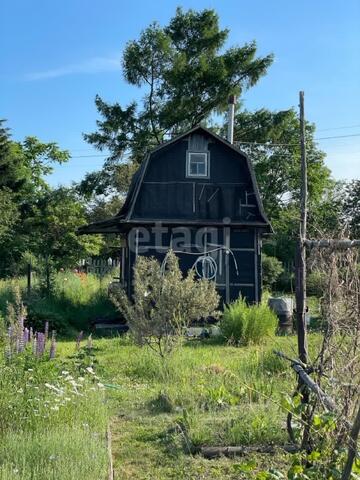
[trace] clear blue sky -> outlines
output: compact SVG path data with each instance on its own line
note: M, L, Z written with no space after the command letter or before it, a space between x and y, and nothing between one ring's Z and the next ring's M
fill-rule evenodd
M6 118L16 140L34 134L44 141L57 141L61 147L69 149L73 156L99 154L82 140L82 132L94 131L97 114L94 104L95 93L100 94L105 100L126 103L140 95L136 88L127 86L122 79L120 65L121 53L128 40L137 38L141 30L154 20L164 25L174 13L177 5L199 9L209 7L216 9L220 16L221 26L230 28L229 45L256 40L260 54L275 53L275 63L257 86L246 93L243 99L247 109L265 108L279 110L298 105L298 90L305 90L306 117L317 124L317 137L360 134L360 0L325 0L293 2L288 0L218 0L158 1L138 0L134 1L106 0L13 0L2 2L0 24L0 118ZM320 145L328 155L327 162L336 178L357 178L360 172L360 135L344 138L321 140ZM69 184L73 180L79 180L85 173L101 166L101 157L72 158L68 165L59 166L51 178L51 184Z

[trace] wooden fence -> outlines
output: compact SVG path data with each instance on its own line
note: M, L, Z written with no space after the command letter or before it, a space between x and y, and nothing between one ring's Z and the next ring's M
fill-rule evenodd
M94 257L81 261L81 267L86 273L90 273L98 275L103 276L115 270L120 268L120 258L98 258Z

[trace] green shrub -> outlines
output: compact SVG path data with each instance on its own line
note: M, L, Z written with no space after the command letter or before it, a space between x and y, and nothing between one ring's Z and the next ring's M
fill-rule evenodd
M321 297L323 296L326 285L327 276L323 272L317 271L313 271L307 275L307 294L310 296Z
M74 332L81 330L88 330L93 322L98 318L112 319L117 318L118 314L108 295L108 285L112 278L112 273L100 278L92 274L77 273L70 271L63 271L57 273L53 280L51 294L44 295L38 278L35 274L31 294L27 296L26 287L26 277L4 280L0 280L0 315L7 317L7 303L15 303L15 297L14 292L19 289L28 311L28 324L42 331L45 321L49 321L50 330L54 329L61 335L74 336Z
M43 331L44 329L45 322L49 322L49 331L55 330L58 334L63 335L69 333L69 324L66 318L64 318L64 313L58 310L57 305L52 305L48 299L42 299L34 303L29 305L28 309L27 322L27 326L32 328L36 331Z
M282 272L279 276L277 280L274 288L278 291L281 292L293 292L295 288L295 277L293 272L287 270Z
M136 343L147 346L160 355L163 359L169 356L178 344L182 334L193 320L217 316L217 309L219 302L219 296L216 290L215 283L204 279L199 281L195 279L194 272L190 271L184 277L179 265L179 260L171 249L167 254L162 265L156 259L139 256L134 269L134 286L133 301L130 301L125 291L121 289L115 292L112 298L115 305L127 321Z
M263 342L268 337L274 335L276 330L278 321L276 316L269 308L266 304L253 305L249 306L246 304L245 300L241 298L226 307L220 325L221 332L226 340L238 345L259 344Z
M246 302L242 299L241 298L225 308L224 313L222 319L220 323L220 329L223 336L229 341L235 343L239 343L243 337L246 329L246 312L247 308Z
M264 254L262 256L262 270L263 286L266 288L271 289L272 285L277 281L279 277L284 271L283 267L282 262L275 257Z

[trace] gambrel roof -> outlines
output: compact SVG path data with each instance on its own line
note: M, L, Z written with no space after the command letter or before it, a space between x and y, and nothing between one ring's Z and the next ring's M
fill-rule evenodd
M134 175L124 204L120 211L115 217L79 228L79 233L83 234L92 233L120 233L128 229L135 224L147 224L160 221L165 224L180 225L224 225L223 220L219 218L203 218L193 217L185 218L174 215L154 216L145 213L139 206L142 192L145 188L145 184L144 180L151 169L151 163L162 154L177 145L181 146L181 141L196 135L204 135L214 143L218 144L233 157L239 159L247 173L248 181L255 199L257 216L249 214L249 218L231 218L229 224L233 225L258 227L267 232L271 231L270 223L264 211L252 163L246 154L223 138L202 126L197 126L160 145L148 153L139 168ZM153 195L163 195L163 199L159 199L160 205L165 199L164 195L169 196L170 189L162 192L158 189L153 191ZM172 159L167 164L167 168L172 161L175 167L177 161ZM207 182L202 185L211 185ZM192 182L181 182L184 184Z

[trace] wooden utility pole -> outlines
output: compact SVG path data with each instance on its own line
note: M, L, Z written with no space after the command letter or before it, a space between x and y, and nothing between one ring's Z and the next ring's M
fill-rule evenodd
M307 333L305 313L306 315L306 247L305 242L307 234L307 171L306 154L305 131L304 104L304 92L300 91L299 95L300 103L300 137L301 159L301 178L300 201L300 224L295 263L296 273L296 307L297 325L298 347L299 359L306 365L308 361Z

